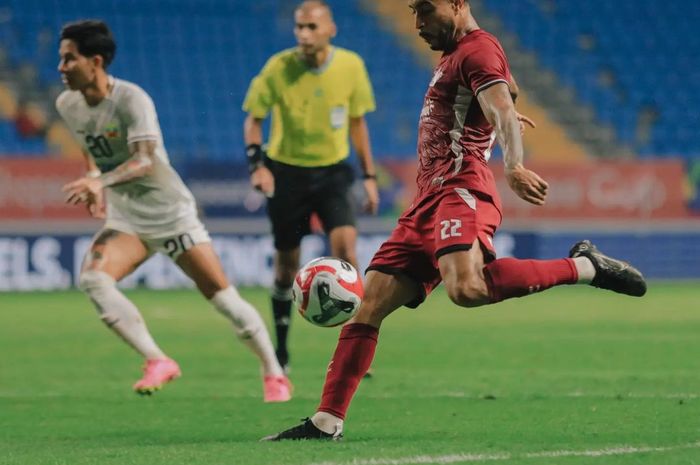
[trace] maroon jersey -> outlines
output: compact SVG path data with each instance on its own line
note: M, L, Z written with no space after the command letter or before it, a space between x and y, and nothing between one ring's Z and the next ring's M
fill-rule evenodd
M465 182L465 187L487 193L494 192L493 177L487 165L495 139L494 129L485 117L476 97L479 92L499 82L509 83L511 77L504 51L496 38L483 30L474 30L460 40L455 50L442 56L425 97L419 125L418 144L419 167L417 176L418 196L425 194L435 186L440 186L451 177L457 176Z

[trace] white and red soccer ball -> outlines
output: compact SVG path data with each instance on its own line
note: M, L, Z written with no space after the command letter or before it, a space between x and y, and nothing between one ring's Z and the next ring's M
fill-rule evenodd
M315 325L325 327L337 326L344 323L354 316L358 309L363 297L363 285L361 277L355 268L346 261L332 257L322 257L310 261L298 271L293 284L293 298L298 311L306 320Z

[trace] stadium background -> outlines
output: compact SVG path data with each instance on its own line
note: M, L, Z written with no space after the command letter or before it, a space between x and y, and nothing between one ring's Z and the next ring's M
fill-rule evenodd
M270 284L272 247L264 211L264 199L249 188L243 153L241 103L249 82L272 53L293 45L293 0L5 0L0 2L0 290L64 289L70 287L91 234L99 227L82 210L62 206L61 186L82 172L81 154L52 107L61 86L57 66L57 34L63 22L85 17L104 18L112 27L119 47L112 74L139 84L154 98L171 160L195 194L229 275L240 285ZM700 137L697 107L700 102L700 37L696 32L700 11L691 0L672 0L659 9L651 0L576 2L575 10L567 0L472 0L479 24L502 39L523 94L517 108L537 121L539 127L526 133L527 163L551 183L549 205L534 209L510 195L504 184L505 222L496 242L501 255L546 258L564 255L573 241L588 236L613 255L633 260L649 278L700 278ZM415 34L406 3L393 0L331 1L340 32L335 43L363 55L375 88L378 110L368 118L374 152L380 165L381 213L360 221L359 261L366 263L393 225L398 212L409 202L413 186L417 119L435 57ZM164 258L156 256L123 284L160 288L187 286L187 280ZM326 246L320 235L304 242L304 259L323 254ZM501 165L496 159L491 164L498 175Z
M470 0L481 25L501 38L524 93L516 106L537 121L539 128L526 133L527 162L549 181L552 190L547 207L532 209L502 188L507 218L496 242L501 255L560 257L576 239L591 237L606 251L634 261L653 280L643 300L572 285L478 310L459 309L438 288L418 311L397 311L383 326L372 379L363 382L351 408L344 442L329 444L266 444L257 439L294 424L315 408L338 332L294 320L292 334L294 399L281 405L262 404L257 360L235 342L227 323L194 290L127 290L159 342L180 364L185 376L150 398L136 397L130 389L142 360L105 330L86 296L71 287L84 249L98 226L81 209L64 207L60 188L83 170L79 153L52 108L61 86L57 70L57 33L62 22L87 17L104 18L113 27L119 47L112 73L141 84L155 99L171 159L195 193L230 276L245 286L240 290L270 323L269 293L266 287L247 287L270 282L272 247L260 197L250 192L243 157L240 104L249 81L272 52L293 45L291 14L295 0L0 0L0 413L0 465L182 464L345 465L440 463L492 463L554 465L687 465L700 463L700 316L697 303L700 298L700 137L697 108L700 97L700 5L693 0L597 0ZM416 35L404 0L331 0L340 29L337 44L359 51L365 59L376 90L378 111L369 117L374 149L381 166L382 210L378 218L361 218L360 258L365 263L393 225L413 189L416 125L434 56ZM167 259L155 257L124 284L166 288L188 285ZM314 235L305 242L305 258L324 252L324 237ZM490 164L498 172L500 159Z

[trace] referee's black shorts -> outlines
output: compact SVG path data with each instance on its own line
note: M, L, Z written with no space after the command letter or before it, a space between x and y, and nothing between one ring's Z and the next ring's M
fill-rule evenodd
M310 215L315 212L321 221L326 234L338 226L356 226L355 209L351 194L351 188L354 178L353 168L344 162L324 167L311 168L299 167L278 162L267 158L266 165L272 171L275 182L274 197L268 199L267 210L271 222L275 249L284 251L293 249L300 245L302 237L310 233Z

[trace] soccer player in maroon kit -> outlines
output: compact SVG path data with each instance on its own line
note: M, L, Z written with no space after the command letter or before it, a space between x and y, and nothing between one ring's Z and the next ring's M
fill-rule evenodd
M264 440L304 439L337 439L342 437L343 422L351 399L374 356L380 326L384 318L401 306L417 307L442 280L450 300L461 307L477 307L567 284L588 284L628 295L641 296L646 292L646 284L640 272L628 264L606 256L588 241L581 241L572 247L568 258L549 260L496 259L492 238L501 221L501 204L492 173L487 165L494 144L497 140L503 149L506 177L510 188L521 198L536 205L544 205L547 194L547 182L523 166L523 147L518 118L510 91L511 74L503 49L495 37L480 29L472 15L468 0L408 0L419 34L434 49L444 52L428 88L419 121L417 193L412 205L402 214L391 236L376 253L367 270L364 299L358 313L341 331L338 344L328 369L321 402L316 413L298 425Z

